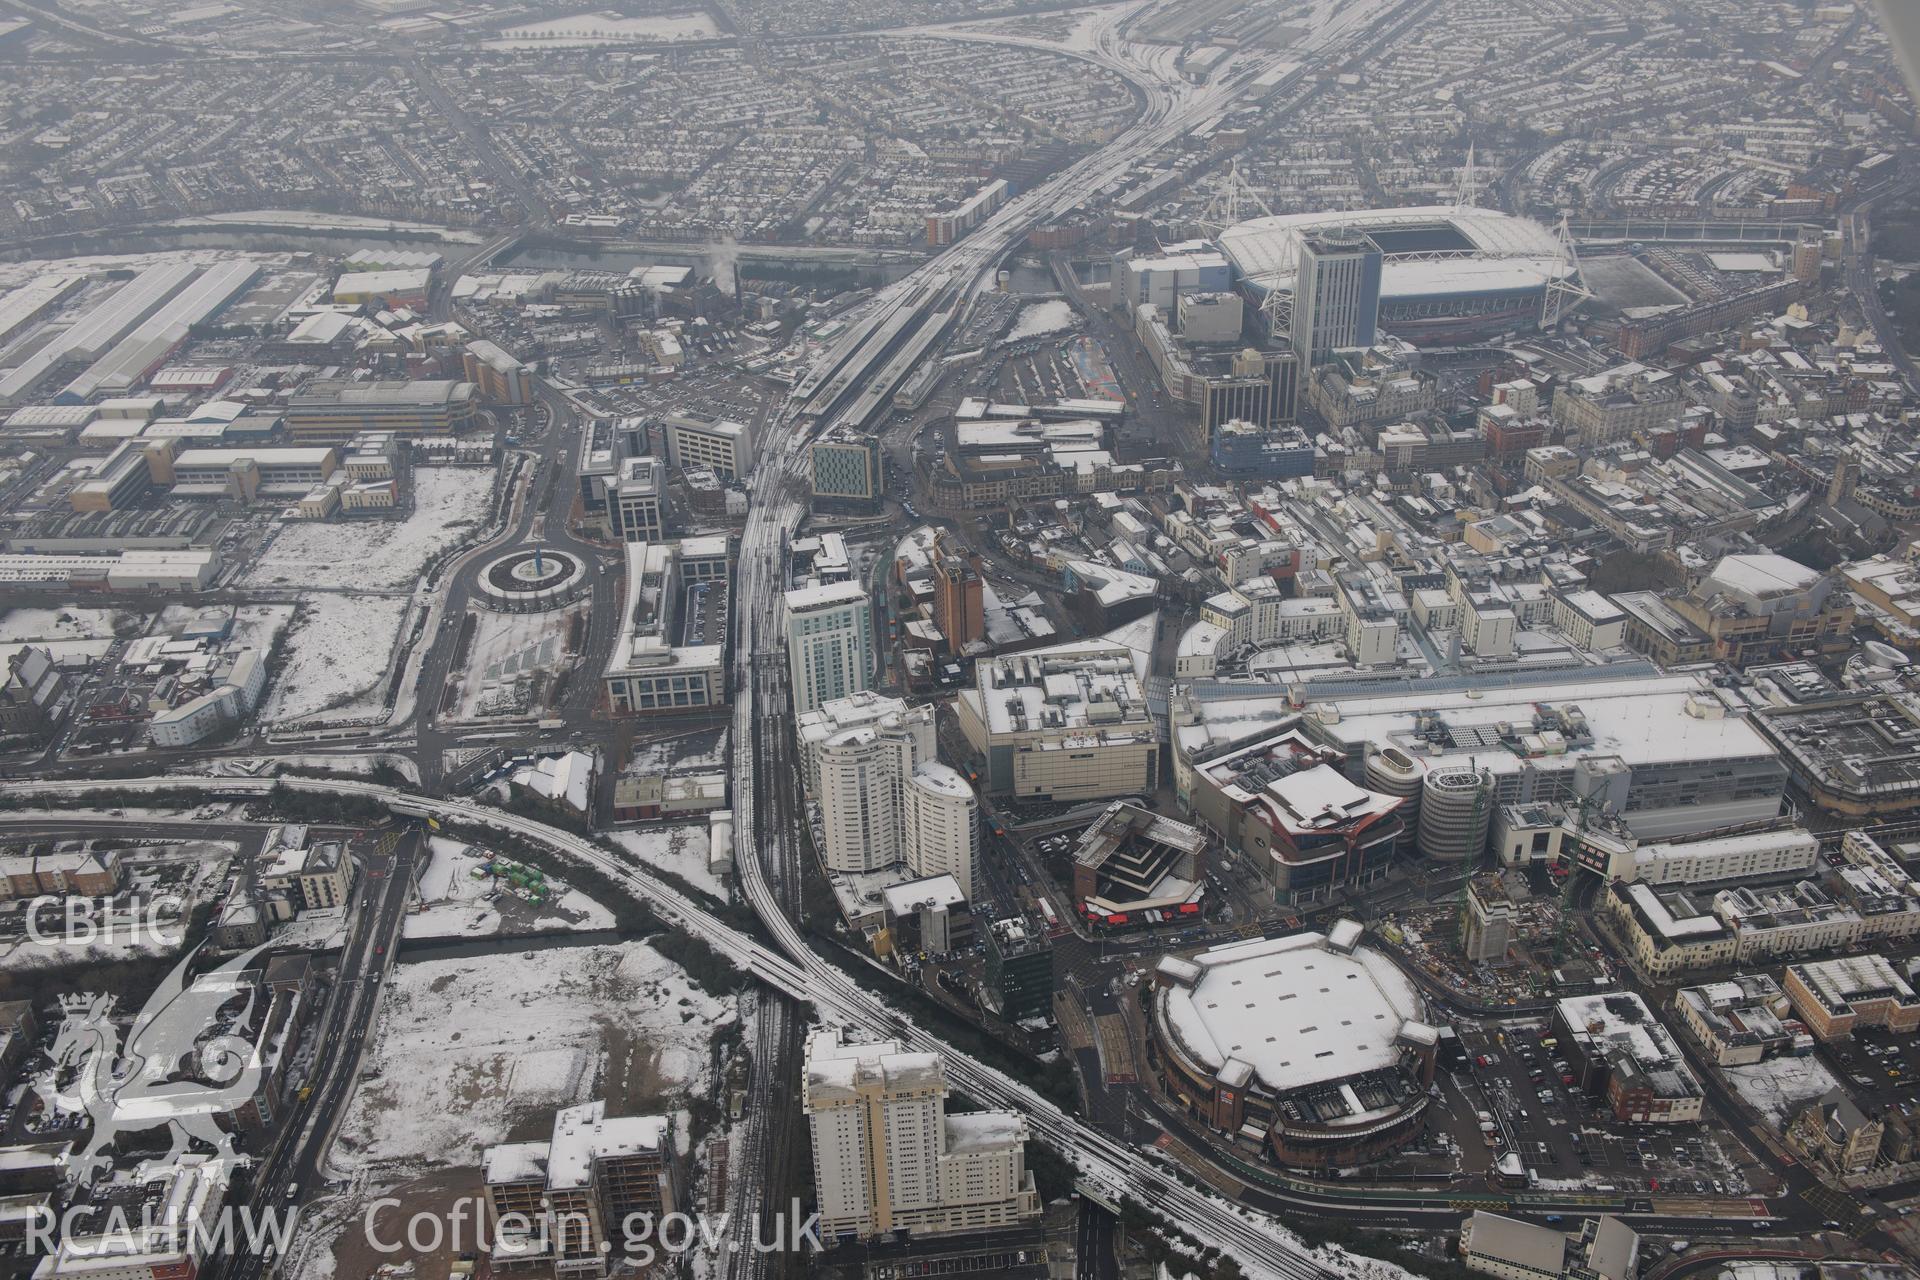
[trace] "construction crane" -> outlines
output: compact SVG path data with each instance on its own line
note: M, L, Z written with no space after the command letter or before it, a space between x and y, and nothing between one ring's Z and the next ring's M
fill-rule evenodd
M1555 965L1563 963L1575 881L1574 869L1578 859L1563 849L1561 861L1571 864L1561 882L1553 951ZM1570 834L1577 846L1579 838L1588 828L1588 810L1596 803L1591 795L1577 793L1573 798L1575 822Z
M1466 947L1471 908L1470 899L1470 885L1477 872L1477 864L1487 842L1488 833L1481 826L1488 794L1492 787L1492 779L1478 768L1476 758L1469 756L1469 766L1475 775L1475 793L1471 830L1482 833L1480 841L1468 850L1464 871L1457 894L1458 941L1463 953Z

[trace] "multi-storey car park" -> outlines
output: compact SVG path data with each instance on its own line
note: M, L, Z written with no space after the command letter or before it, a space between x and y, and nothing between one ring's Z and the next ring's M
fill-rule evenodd
M617 715L677 713L724 704L728 681L723 660L728 569L727 542L720 538L677 543L626 542L626 587L620 626L603 675L611 712Z

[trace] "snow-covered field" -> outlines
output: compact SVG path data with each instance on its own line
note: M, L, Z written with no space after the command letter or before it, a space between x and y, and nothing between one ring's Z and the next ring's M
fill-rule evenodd
M587 606L538 614L502 614L484 610L475 610L476 623L459 695L457 718L469 719L498 714L523 714L533 710L526 686L539 673L557 671L564 660L572 622Z
M1782 1056L1756 1064L1724 1068L1725 1073L1740 1096L1776 1126L1784 1124L1804 1104L1839 1086L1840 1082L1817 1057Z
M109 639L115 637L115 621L127 617L130 626L143 622L142 616L108 609L63 606L56 608L12 608L0 613L0 643Z
M1022 310L1005 340L1010 342L1072 328L1076 318L1071 304L1063 300L1050 300L1029 305Z
M363 590L400 589L411 585L430 559L472 531L486 518L495 474L489 469L435 467L416 469L413 478L415 510L403 521L286 522L245 578L245 585L310 587L320 589Z
M430 839L430 860L419 881L420 910L409 915L403 924L405 938L482 937L540 931L607 929L615 926L613 914L580 891L554 882L558 889L548 901L537 906L496 885L491 875L473 876L492 855L488 851L459 840L437 837Z
M607 1095L610 1113L625 1114L629 1102L708 1088L708 1043L713 1029L734 1019L733 1002L712 999L691 985L679 968L642 942L614 947L580 947L511 952L483 959L428 960L399 965L389 983L368 1073L347 1113L333 1159L334 1165L377 1166L387 1178L435 1167L475 1165L484 1149L518 1131L536 1131L555 1109Z
M316 593L302 598L300 613L279 670L268 673L271 683L263 720L269 723L299 720L324 711L337 711L342 718L377 712L388 663L409 603L405 598Z
M677 874L693 885L724 901L728 893L725 883L707 869L707 857L710 845L708 826L703 824L667 825L613 832L613 838L648 866Z

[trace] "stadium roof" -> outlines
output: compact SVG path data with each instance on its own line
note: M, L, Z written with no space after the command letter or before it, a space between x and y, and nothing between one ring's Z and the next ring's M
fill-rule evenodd
M1548 282L1574 273L1552 230L1532 220L1489 209L1446 206L1419 206L1404 208L1282 215L1251 220L1228 229L1220 237L1220 246L1243 278L1262 292L1277 287L1291 292L1302 238L1310 232L1349 227L1385 237L1381 295L1384 299L1514 291L1542 287ZM1423 227L1436 230L1429 245L1407 234Z
M1224 1071L1231 1060L1244 1063L1263 1086L1277 1094L1393 1066L1400 1056L1396 1040L1405 1025L1424 1017L1424 1006L1413 986L1385 955L1363 947L1343 953L1330 946L1326 935L1310 932L1277 939L1258 939L1216 947L1173 965L1189 981L1176 981L1162 994L1166 1025L1188 1055L1216 1071Z

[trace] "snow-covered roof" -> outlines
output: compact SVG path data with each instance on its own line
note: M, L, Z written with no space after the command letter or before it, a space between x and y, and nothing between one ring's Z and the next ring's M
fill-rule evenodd
M284 340L291 343L305 343L326 344L334 341L354 324L353 318L343 312L329 311L318 311L299 323Z
M1691 916L1677 916L1669 906L1669 900L1676 903L1686 901L1676 894L1664 899L1648 884L1637 882L1627 886L1625 891L1631 900L1640 910L1648 925L1662 936L1670 939L1703 938L1724 934L1725 928L1721 921L1709 912L1701 911Z
M527 787L543 798L564 803L582 813L587 812L590 804L590 789L595 765L594 756L583 752L571 751L559 756L546 757L515 771L511 780L517 785Z
M606 1117L604 1099L557 1111L548 1156L548 1188L556 1190L584 1187L591 1181L594 1164L601 1160L662 1150L670 1135L670 1121L664 1116Z
M955 877L949 872L888 886L883 892L888 911L895 916L908 915L929 904L951 907L965 903L966 898Z
M1764 598L1807 590L1821 579L1820 572L1777 553L1727 555L1721 559L1708 579L1709 589L1716 587L1730 593Z
M1220 236L1221 247L1240 274L1258 289L1292 289L1302 240L1313 232L1344 228L1373 233L1427 226L1448 226L1472 247L1454 256L1386 253L1383 263L1380 292L1381 300L1481 292L1508 292L1543 287L1548 281L1570 275L1573 270L1553 233L1538 222L1491 209L1420 206L1378 210L1301 213L1255 219L1230 228Z
M1590 1038L1594 1048L1610 1055L1623 1054L1649 1079L1657 1097L1698 1097L1699 1084L1685 1063L1678 1046L1664 1025L1655 1019L1640 995L1624 992L1605 992L1561 999L1557 1006L1561 1020L1577 1036Z
M1316 932L1226 945L1204 951L1176 969L1163 967L1160 973L1173 980L1160 998L1164 1024L1186 1055L1216 1071L1236 1059L1249 1065L1263 1087L1277 1094L1393 1066L1400 1060L1397 1040L1405 1024L1422 1020L1425 1008L1413 985L1383 953L1364 947L1344 954L1329 947L1327 936ZM1198 975L1186 983L1187 963Z
M1702 717L1687 710L1690 699L1712 693L1709 681L1694 672L1624 678L1548 676L1535 683L1437 690L1421 687L1321 698L1308 689L1310 709L1322 711L1324 732L1350 750L1392 743L1409 747L1430 769L1471 759L1497 775L1554 766L1570 769L1582 755L1617 755L1629 766L1771 756L1775 753L1751 722L1738 716ZM1199 722L1178 729L1178 739L1188 754L1249 738L1264 725L1277 728L1300 711L1288 702L1287 690L1251 688L1245 697L1194 699ZM1500 724L1529 724L1541 705L1579 706L1593 742L1571 745L1565 755L1531 760L1513 753L1472 745L1475 734L1495 731ZM1416 733L1416 716L1434 714L1451 730L1457 745L1433 754Z
M1359 787L1330 765L1322 764L1274 779L1261 792L1257 800L1284 831L1298 835L1335 829L1381 816L1397 807L1400 799Z
M897 1089L938 1088L944 1086L944 1070L937 1054L907 1051L899 1040L889 1040L852 1044L841 1044L837 1030L818 1028L807 1040L805 1068L808 1105L851 1100L863 1085Z
M1111 736L1153 731L1132 649L1103 641L1082 641L976 663L977 688L969 692L983 710L983 717L991 733L1097 731Z
M534 1181L545 1182L549 1143L536 1141L496 1145L485 1150L483 1163L484 1179L490 1185Z
M1024 1143L1028 1132L1025 1118L1015 1112L1001 1111L983 1111L946 1116L947 1149L951 1152L997 1150Z
M952 767L937 761L929 761L916 767L912 775L914 782L926 790L957 799L973 796L973 789L963 776Z
M1659 842L1642 845L1634 851L1634 860L1643 875L1657 864L1698 862L1707 863L1727 855L1744 853L1762 855L1790 852L1804 855L1806 866L1810 867L1817 855L1818 839L1801 828L1786 828L1772 831L1749 832L1685 842ZM1653 878L1659 881L1674 879L1686 880L1696 878L1683 873L1678 876L1661 875Z
M842 606L866 600L866 588L857 581L840 582L792 589L785 593L786 608L789 614L813 609Z

